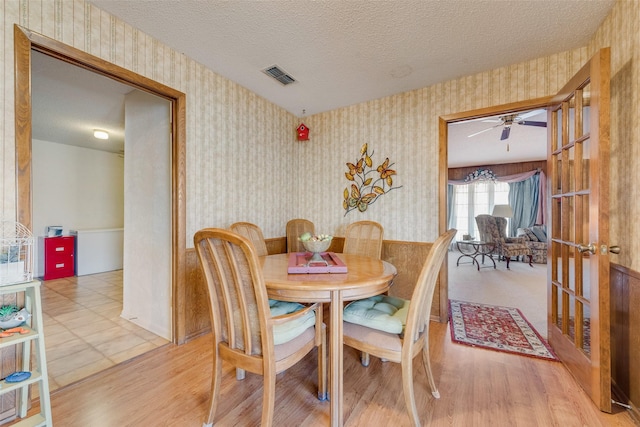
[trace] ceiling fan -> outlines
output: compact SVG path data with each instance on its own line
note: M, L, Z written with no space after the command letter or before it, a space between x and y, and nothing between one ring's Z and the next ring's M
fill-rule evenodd
M495 125L475 133L468 135L469 138L491 130L497 127L503 126L503 129L500 140L505 140L509 138L511 128L514 124L530 126L547 127L547 123L542 121L529 121L525 119L539 114L545 110L534 110L523 114L517 113L500 116L498 120L483 120L483 122L500 122Z

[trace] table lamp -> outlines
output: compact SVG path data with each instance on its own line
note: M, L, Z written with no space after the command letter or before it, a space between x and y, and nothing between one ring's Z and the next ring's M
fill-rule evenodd
M507 218L509 218L513 217L513 212L511 206L507 204L503 205L495 205L492 212L492 216Z
M492 212L492 216L499 217L508 218L512 218L513 216L513 211L510 205L506 204L502 205L494 205L493 211ZM507 226L506 235L509 236L509 226Z

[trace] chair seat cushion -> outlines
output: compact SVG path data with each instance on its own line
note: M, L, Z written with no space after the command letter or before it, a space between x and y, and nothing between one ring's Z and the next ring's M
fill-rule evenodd
M402 299L383 295L379 295L361 300L353 301L345 307L343 316L344 321L368 327L393 334L398 334L402 333L405 325L409 306L409 301Z
M309 328L315 325L315 311L310 311L303 316L281 324L274 325L274 345L279 345L292 340L300 335ZM269 299L270 310L272 317L293 313L305 307L301 303L289 302Z

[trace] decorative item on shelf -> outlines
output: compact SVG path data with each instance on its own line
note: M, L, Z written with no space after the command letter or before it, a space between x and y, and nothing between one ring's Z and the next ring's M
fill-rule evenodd
M4 380L8 383L15 383L23 381L29 379L31 376L31 372L27 371L18 371L8 375Z
M1 220L0 239L0 286L31 281L33 277L34 260L33 253L33 247L34 241L31 232L23 225L17 222Z
M21 327L12 327L14 328L5 329L4 331L0 332L0 338L6 338L11 337L15 334L27 334L31 331L29 329Z
M297 131L297 137L298 141L305 141L309 140L309 128L303 123L302 123L298 126Z
M327 251L331 244L332 236L324 234L317 235L313 235L309 232L304 232L299 238L306 250L312 253L312 257L308 261L307 265L314 263L322 263L328 266L328 262L322 257L322 253Z
M346 164L349 170L344 174L348 180L353 182L350 187L345 188L343 192L343 207L345 211L345 215L356 208L361 212L366 211L368 207L374 203L383 195L397 189L402 188L402 186L393 187L393 180L392 176L396 175L396 171L390 168L394 165L387 157L383 163L377 166L375 171L372 170L373 162L372 157L374 152L369 153L368 148L368 144L365 143L361 148L360 157L355 164L348 162ZM376 178L367 175L376 172L379 174Z
M32 315L24 308L20 309L14 305L5 305L0 308L0 328L4 329L13 328L21 325L25 323Z

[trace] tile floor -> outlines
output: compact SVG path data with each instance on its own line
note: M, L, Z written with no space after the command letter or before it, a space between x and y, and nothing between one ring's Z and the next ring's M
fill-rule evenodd
M99 274L44 281L41 288L46 352L50 391L66 386L112 366L170 342L120 317L122 309L122 270Z

